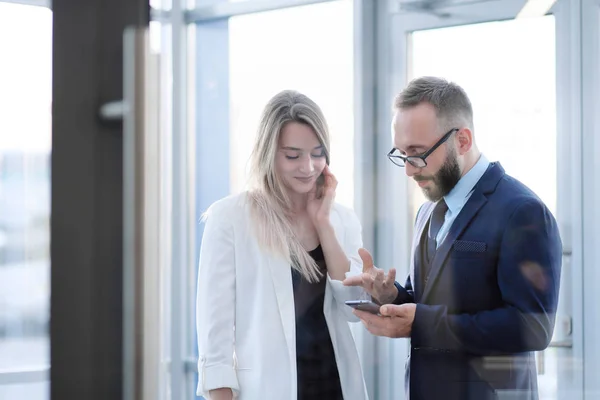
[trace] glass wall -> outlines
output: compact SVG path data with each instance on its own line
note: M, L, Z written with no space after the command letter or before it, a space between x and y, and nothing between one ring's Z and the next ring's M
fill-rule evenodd
M376 101L360 99L375 117L374 126L389 125L381 93L398 89L391 84L408 68L410 76L442 75L463 85L473 100L477 143L490 160L500 160L507 171L524 182L543 198L553 212L560 213L557 169L560 139L557 128L557 104L561 104L557 91L558 22L556 16L469 24L460 18L480 15L466 8L452 17L461 21L433 29L424 25L410 32L409 55L386 57L382 53L396 54L401 35L392 36L377 23L394 21L400 1L380 0L372 22L362 33L374 40L357 38L356 22L368 19L354 7L372 7L370 1L336 0L292 7L302 1L259 2L287 8L254 12L255 0L196 0L197 9L185 12L185 1L153 0L149 2L168 23L152 22L151 34L154 53L160 54L161 132L168 132L160 162L167 167L161 200L167 210L159 216L166 247L161 254L160 310L164 332L160 335L161 397L191 399L195 390L197 352L193 348L197 257L202 231L201 214L214 200L246 189L248 160L261 112L269 98L283 89L296 89L313 98L323 109L332 133L332 171L338 177L337 201L354 208L356 166L374 172L375 193L388 193L395 182L386 182L382 191L380 165L355 147L355 72L357 42L376 44L374 70L359 71ZM0 399L47 399L49 270L49 217L52 13L49 9L0 2L0 135ZM378 341L376 346L359 350L370 357L366 374L375 377L372 399L397 399L403 396L405 358L397 357ZM566 378L557 364L581 361L557 356L559 350L552 349L538 360L541 397L546 400L558 398L557 388ZM374 220L361 222L379 244L393 241L381 227L389 223L387 210L374 200ZM411 211L402 206L402 219L392 222L410 226L423 199L419 190L410 187ZM372 146L382 160L390 146L388 130L373 133ZM379 266L405 268L394 257ZM577 105L569 104L569 115L578 123ZM591 332L590 313L586 308L586 332ZM479 2L449 2L472 8ZM408 345L406 340L392 340L397 347ZM192 91L193 101L187 104L186 90ZM577 69L576 51L569 62ZM574 165L583 161L573 158L564 158ZM357 159L366 159L365 165L355 166ZM380 379L387 374L390 382Z

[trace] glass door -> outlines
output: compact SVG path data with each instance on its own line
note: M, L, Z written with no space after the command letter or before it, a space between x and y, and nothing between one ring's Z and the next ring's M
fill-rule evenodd
M581 321L574 319L573 305L575 292L572 278L582 266L574 264L571 235L574 229L571 174L578 168L569 152L573 132L563 128L569 111L557 97L566 83L562 67L558 67L559 53L566 50L560 36L565 34L559 21L561 0L549 14L544 10L531 10L525 7L526 0L427 2L397 2L392 19L394 58L398 63L393 81L395 88L402 88L412 78L428 75L439 76L458 83L467 91L473 104L476 140L480 149L490 161L500 161L507 172L524 183L537 193L559 220L565 251L560 304L554 338L549 348L537 354L540 398L545 400L581 398L582 386L579 367L580 361L574 352L573 330L579 328ZM409 216L413 221L419 207L425 199L414 182L407 182L409 197Z

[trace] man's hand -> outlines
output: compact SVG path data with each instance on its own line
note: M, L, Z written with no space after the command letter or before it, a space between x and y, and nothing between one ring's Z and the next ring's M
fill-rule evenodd
M412 303L407 303L400 305L385 305L380 308L380 312L381 316L374 315L370 313L358 310L353 311L361 320L370 333L377 336L383 336L393 338L410 338L411 332L416 310L416 304Z
M366 249L361 248L358 252L363 262L363 274L350 277L344 280L343 284L347 286L361 286L380 304L391 304L398 295L398 291L394 284L395 280L396 272L392 267L386 275L383 270L374 266L373 258Z

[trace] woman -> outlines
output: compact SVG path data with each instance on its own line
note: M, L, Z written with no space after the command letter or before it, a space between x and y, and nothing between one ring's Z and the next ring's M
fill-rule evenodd
M293 91L284 91L272 98L263 112L251 159L251 191L219 200L208 209L200 254L197 305L197 324L199 351L199 377L198 394L214 400L238 398L242 400L297 400L311 399L334 400L366 400L367 396L357 351L347 321L358 321L344 301L362 298L367 294L360 288L343 286L341 281L351 273L361 274L362 266L357 253L362 244L360 223L352 211L334 202L337 181L328 167L330 139L327 125L321 110L310 98Z

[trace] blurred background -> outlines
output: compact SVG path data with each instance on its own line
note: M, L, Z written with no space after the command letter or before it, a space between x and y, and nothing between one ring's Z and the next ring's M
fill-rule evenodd
M596 156L600 151L600 0L200 0L188 2L181 0L79 0L0 0L0 400L133 399L195 399L196 374L195 315L196 265L202 230L200 215L214 200L244 190L249 156L261 110L271 96L283 89L297 89L321 105L332 131L331 169L338 179L337 200L355 210L362 222L365 247L371 250L379 268L397 267L401 283L407 274L413 217L424 199L418 187L385 158L392 146L390 128L392 99L414 76L435 75L455 81L466 90L474 106L476 141L488 159L501 161L506 171L535 190L559 220L564 249L560 304L554 339L549 348L537 354L541 400L600 400L600 290L600 241L600 166ZM409 342L372 337L359 325L353 326L371 399L404 399L404 368Z

